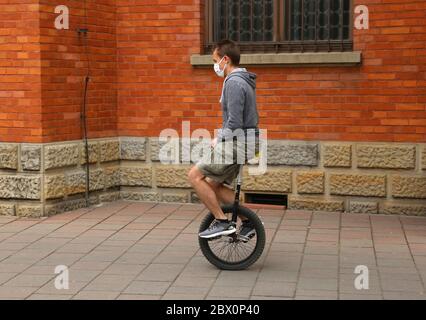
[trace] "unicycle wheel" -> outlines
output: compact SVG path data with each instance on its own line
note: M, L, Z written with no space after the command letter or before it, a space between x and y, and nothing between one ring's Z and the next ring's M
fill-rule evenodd
M265 231L263 224L259 217L251 210L243 206L239 206L237 224L236 228L237 230L234 234L207 239L199 238L199 243L201 251L208 261L219 269L228 270L242 270L247 268L257 261L260 257L264 249L266 240ZM241 216L249 220L253 226L255 233L251 235L249 240L245 237L240 236L241 226ZM214 220L214 216L209 212L200 224L200 233L208 228ZM222 206L223 212L227 215L228 219L232 220L233 205Z

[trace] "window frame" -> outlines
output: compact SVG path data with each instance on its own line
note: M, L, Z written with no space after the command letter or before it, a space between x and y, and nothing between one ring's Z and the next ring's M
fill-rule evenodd
M263 42L256 41L248 42L238 42L240 49L242 53L292 53L315 52L353 52L353 42L354 0L349 0L349 12L348 39L330 40L288 40L290 29L291 20L289 19L290 15L290 11L288 6L289 0L273 0L274 8L277 8L274 13L273 24L273 41ZM216 0L205 0L204 15L205 21L204 26L204 41L203 48L204 54L210 54L215 45L214 36L214 11L213 2Z

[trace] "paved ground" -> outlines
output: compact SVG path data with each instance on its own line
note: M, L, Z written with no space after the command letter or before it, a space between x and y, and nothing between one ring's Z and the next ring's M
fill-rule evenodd
M196 232L206 209L201 205L192 205L120 202L95 208L83 209L44 219L19 219L0 216L0 299L401 299L425 299L426 265L426 217L416 217L344 214L319 212L261 209L257 210L267 229L268 242L261 260L248 270L235 272L218 270L209 264L201 254L198 245ZM56 275L54 271L57 265L69 266L70 286L68 290L57 290L54 285ZM354 272L357 265L366 265L369 270L369 290L355 290L354 281L357 276Z

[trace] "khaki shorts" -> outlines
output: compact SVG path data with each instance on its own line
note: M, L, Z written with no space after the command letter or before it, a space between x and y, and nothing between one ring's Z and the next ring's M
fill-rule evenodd
M203 175L219 183L224 183L228 185L232 185L239 172L240 166L253 158L255 154L259 149L259 142L257 138L255 144L240 143L236 141L218 142L211 153L210 163L206 161L200 161L195 164Z

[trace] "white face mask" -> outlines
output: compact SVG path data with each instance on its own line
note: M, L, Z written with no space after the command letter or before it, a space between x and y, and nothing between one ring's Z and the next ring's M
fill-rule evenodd
M218 76L223 78L224 77L224 73L227 65L226 63L222 71L220 68L220 64L224 58L224 57L218 62L220 63L215 63L214 66L214 70L217 75Z

